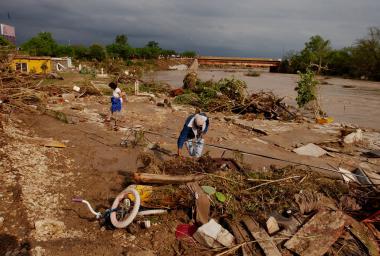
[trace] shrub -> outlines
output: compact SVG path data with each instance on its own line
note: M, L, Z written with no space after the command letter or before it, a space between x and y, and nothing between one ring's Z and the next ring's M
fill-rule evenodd
M317 100L317 86L318 82L315 78L315 76L314 72L310 70L306 70L306 72L304 73L298 72L300 79L297 83L297 87L295 89L297 92L297 96L296 100L299 107L303 107L304 106L308 103L314 100Z

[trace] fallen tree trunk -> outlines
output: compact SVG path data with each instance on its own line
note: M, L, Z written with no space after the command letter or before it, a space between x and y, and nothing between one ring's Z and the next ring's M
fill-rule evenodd
M140 183L159 184L182 184L190 182L198 181L204 178L206 176L204 175L195 174L189 175L163 175L159 174L139 173L134 173L134 179L136 183Z

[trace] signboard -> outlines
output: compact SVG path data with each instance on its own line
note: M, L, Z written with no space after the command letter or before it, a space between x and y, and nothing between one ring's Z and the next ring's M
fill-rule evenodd
M4 24L0 24L0 35L4 36L6 39L15 44L16 38L15 32L15 28L12 26Z

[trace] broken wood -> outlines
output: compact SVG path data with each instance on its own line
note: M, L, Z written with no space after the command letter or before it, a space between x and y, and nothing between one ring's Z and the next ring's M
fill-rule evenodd
M163 175L159 174L141 173L134 173L134 179L136 183L163 184L182 184L190 182L198 181L204 178L206 176L204 175L195 174L187 175Z
M192 182L187 184L188 187L192 192L195 199L195 212L196 222L198 223L205 224L209 222L210 210L210 203L208 195L204 192L197 182Z
M370 256L379 256L380 254L380 250L379 245L376 241L376 239L372 233L370 231L364 224L360 223L351 217L347 215L345 215L346 225L348 225L349 230L352 235L359 240L367 249Z
M302 256L321 256L325 254L329 249L333 245L343 232L345 223L344 214L340 211L332 211L322 210L317 213L289 240L284 244L286 248Z
M252 190L256 188L260 188L259 187L274 183L282 181L286 181L286 180L299 178L302 176L291 176L293 177L289 177L276 180L269 181L265 183L252 187L248 189L245 190L247 191ZM254 181L255 180L247 179L250 181Z
M278 249L274 241L273 240L264 229L262 229L259 225L252 217L248 216L244 216L242 219L243 222L249 231L252 236L256 239L258 243L263 250L266 255L275 256L280 256L282 255L280 251Z
M249 234L240 226L240 224L234 221L228 221L230 220L226 221L227 224L230 229L235 237L237 243L242 245L241 247L243 256L246 256L255 255L254 251L252 247L252 244L248 244L246 243L252 239L249 238Z

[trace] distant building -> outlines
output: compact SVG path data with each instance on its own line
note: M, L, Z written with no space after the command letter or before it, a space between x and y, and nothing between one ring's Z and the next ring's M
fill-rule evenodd
M55 72L64 71L68 69L70 69L74 67L72 64L72 59L69 57L61 57L57 58L53 57L55 58L51 58L52 62L52 70Z
M7 39L9 41L13 43L14 44L16 44L16 39L15 28L12 26L4 24L0 24L0 35Z
M40 74L45 72L49 74L52 70L52 64L51 57L46 57L26 56L16 55L13 59L12 64L12 68L15 70L27 73L33 73Z

